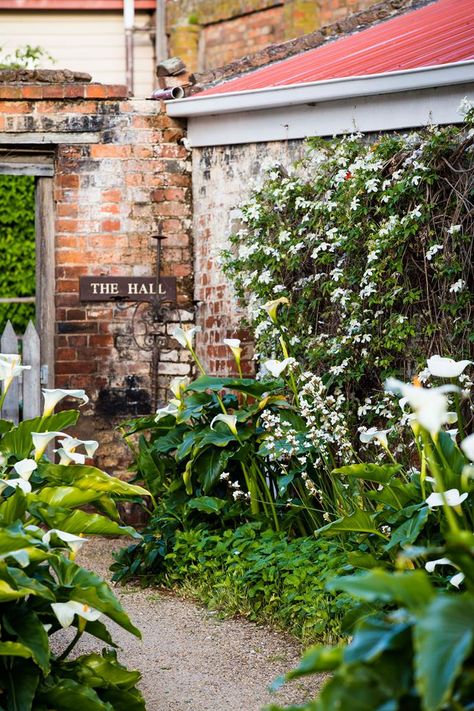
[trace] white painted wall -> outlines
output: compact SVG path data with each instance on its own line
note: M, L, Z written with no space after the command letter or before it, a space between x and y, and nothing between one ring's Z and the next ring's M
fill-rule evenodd
M43 68L64 68L91 73L94 81L113 84L125 84L125 45L122 13L112 11L106 12L38 11L24 11L0 11L0 47L7 53L27 44L44 47L54 58L57 63L42 62ZM135 37L135 96L146 97L150 95L154 87L154 46L149 32L136 32ZM136 27L153 27L152 14L145 12L137 12L135 18Z

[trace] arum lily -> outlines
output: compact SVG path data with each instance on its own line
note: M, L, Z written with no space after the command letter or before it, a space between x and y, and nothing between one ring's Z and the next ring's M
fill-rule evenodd
M32 473L36 470L38 465L36 461L32 459L27 458L19 461L14 464L13 468L20 478L28 481L30 478Z
M417 422L424 428L432 433L437 433L448 420L448 403L445 393L450 392L459 392L459 388L453 385L445 385L438 388L434 388L426 389L415 385L404 383L394 378L388 378L385 385L387 391L401 393L403 397L400 401L400 405L408 403L414 411Z
M288 297L281 297L274 300L269 301L264 304L263 308L268 314L272 321L276 324L277 322L277 317L278 307L283 304L287 305L290 303Z
M99 445L97 441L93 440L83 440L68 436L66 438L59 441L60 444L65 451L69 453L73 453L78 446L84 446L86 453L88 457L93 457Z
M460 376L468 365L474 361L466 360L456 361L451 358L435 355L427 360L427 366L429 371L433 376L445 378L456 378Z
M467 492L460 494L459 489L451 489L440 493L434 492L425 500L430 509L446 505L452 507L458 507L469 497Z
M231 432L237 437L237 429L236 425L237 421L237 417L235 415L221 414L216 415L213 419L210 424L211 429L215 429L213 424L220 421L225 423Z
M102 614L97 610L84 603L73 600L71 600L65 603L52 603L51 606L60 624L64 628L68 628L73 622L75 614L88 621L97 621Z
M16 354L0 354L0 381L4 382L3 396L5 395L11 384L13 378L21 374L22 370L31 369L30 365L24 366L20 365L21 361L21 357Z
M169 384L169 387L175 398L179 400L181 399L183 393L191 381L189 377L185 376L179 376L172 379Z
M468 459L472 462L474 462L474 434L472 434L467 437L461 442L460 446L462 450Z
M264 362L263 366L266 371L275 378L278 378L286 369L290 365L294 363L296 359L289 357L281 361L271 359Z
M39 433L33 432L31 433L34 449L34 457L37 462L40 459L49 443L55 438L60 436L64 437L68 437L67 433L61 432L51 432Z
M464 572L460 572L456 574L451 578L450 579L450 584L457 588L458 588L465 578Z
M441 558L432 561L428 561L425 565L425 568L427 572L432 573L438 565L449 565L454 566L450 559L446 558Z
M390 432L390 429L384 430L378 430L374 427L360 433L359 438L362 443L368 443L375 440L385 448L388 446L387 434Z
M241 356L242 352L242 348L240 347L241 343L240 339L228 338L223 339L223 343L229 347L233 355L238 366L240 365Z
M31 493L32 489L31 484L26 480L22 478L17 478L13 479L5 480L0 478L0 490L1 492L8 487L17 488L21 490L26 494Z
M72 390L66 389L43 389L44 402L43 417L46 417L52 414L56 406L63 398L68 397L76 398L82 400L85 405L90 401L88 397L83 389Z
M62 541L66 543L67 545L73 552L75 554L79 551L82 546L89 539L79 536L57 529L51 529L42 536L42 542L49 545L53 536L54 535Z
M4 454L0 453L0 467L4 468L7 465L8 459Z
M171 415L175 417L177 416L179 410L180 402L179 400L172 399L165 407L159 408L156 412L155 422L157 422L163 418Z
M193 341L196 333L200 332L202 330L199 326L188 328L184 327L184 328L177 326L172 332L171 334L180 344L182 346L189 349L189 350L193 350Z
M59 448L54 450L60 457L59 465L68 466L72 461L74 464L83 465L86 458L84 454L79 453L63 448Z

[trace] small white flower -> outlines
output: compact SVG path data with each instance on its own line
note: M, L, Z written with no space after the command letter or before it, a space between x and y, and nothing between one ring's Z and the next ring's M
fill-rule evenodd
M474 462L474 433L465 438L461 443L460 446L462 450L466 456L470 461Z
M467 492L460 494L459 489L451 489L441 493L433 492L425 501L430 509L446 505L453 507L459 506L469 497Z
M455 361L454 359L446 357L442 357L439 355L434 355L427 360L427 367L432 376L447 378L456 378L460 376L468 365L472 364L472 361L468 360Z
M13 468L18 475L22 478L26 480L30 479L31 475L37 468L37 463L35 460L27 458L28 459L23 459L17 462L13 465Z
M176 326L171 334L180 344L182 346L192 350L193 346L193 341L196 333L201 332L201 327L199 326L189 328Z
M455 224L457 225L452 225L448 228L447 232L451 235L459 233L461 230L461 225L459 224Z
M100 618L101 613L87 604L72 600L68 601L70 602L62 603L52 603L51 606L59 622L63 628L68 628L73 622L75 614L88 621L96 621Z
M51 540L52 536L55 535L61 540L66 543L71 550L75 553L79 551L82 546L88 539L83 537L79 536L57 529L51 529L42 536L43 542L49 545Z
M427 250L426 255L425 254L427 260L430 261L432 260L433 256L435 256L437 252L443 249L443 245L441 244L434 244Z
M277 378L285 371L287 367L295 362L295 358L290 357L280 361L273 359L268 360L263 363L263 367L265 371L269 373L272 377Z
M466 284L464 280L463 279L459 279L459 280L453 283L449 288L449 292L452 293L457 293L463 290Z
M70 397L82 400L84 405L90 401L88 397L83 389L72 390L64 389L43 389L44 403L43 418L52 414L56 405L65 397Z
M230 473L225 471L223 472L222 472L219 478L222 481L228 481L230 476Z
M210 424L211 429L215 429L213 425L217 422L224 422L232 433L232 434L237 435L237 430L236 425L237 421L237 417L234 415L225 414L221 413L221 414L216 415L213 419Z

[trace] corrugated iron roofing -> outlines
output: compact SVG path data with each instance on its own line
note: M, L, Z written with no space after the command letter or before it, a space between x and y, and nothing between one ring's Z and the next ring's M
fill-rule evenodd
M226 82L200 93L199 96L299 84L339 78L361 76L445 64L474 59L474 0L438 0L432 4L386 21L356 33L331 41L324 45Z

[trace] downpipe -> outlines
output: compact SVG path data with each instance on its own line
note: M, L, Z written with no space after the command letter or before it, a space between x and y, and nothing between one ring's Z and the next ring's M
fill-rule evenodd
M180 99L184 98L185 94L184 89L179 86L163 89L160 88L152 92L151 98L155 100L171 100Z

